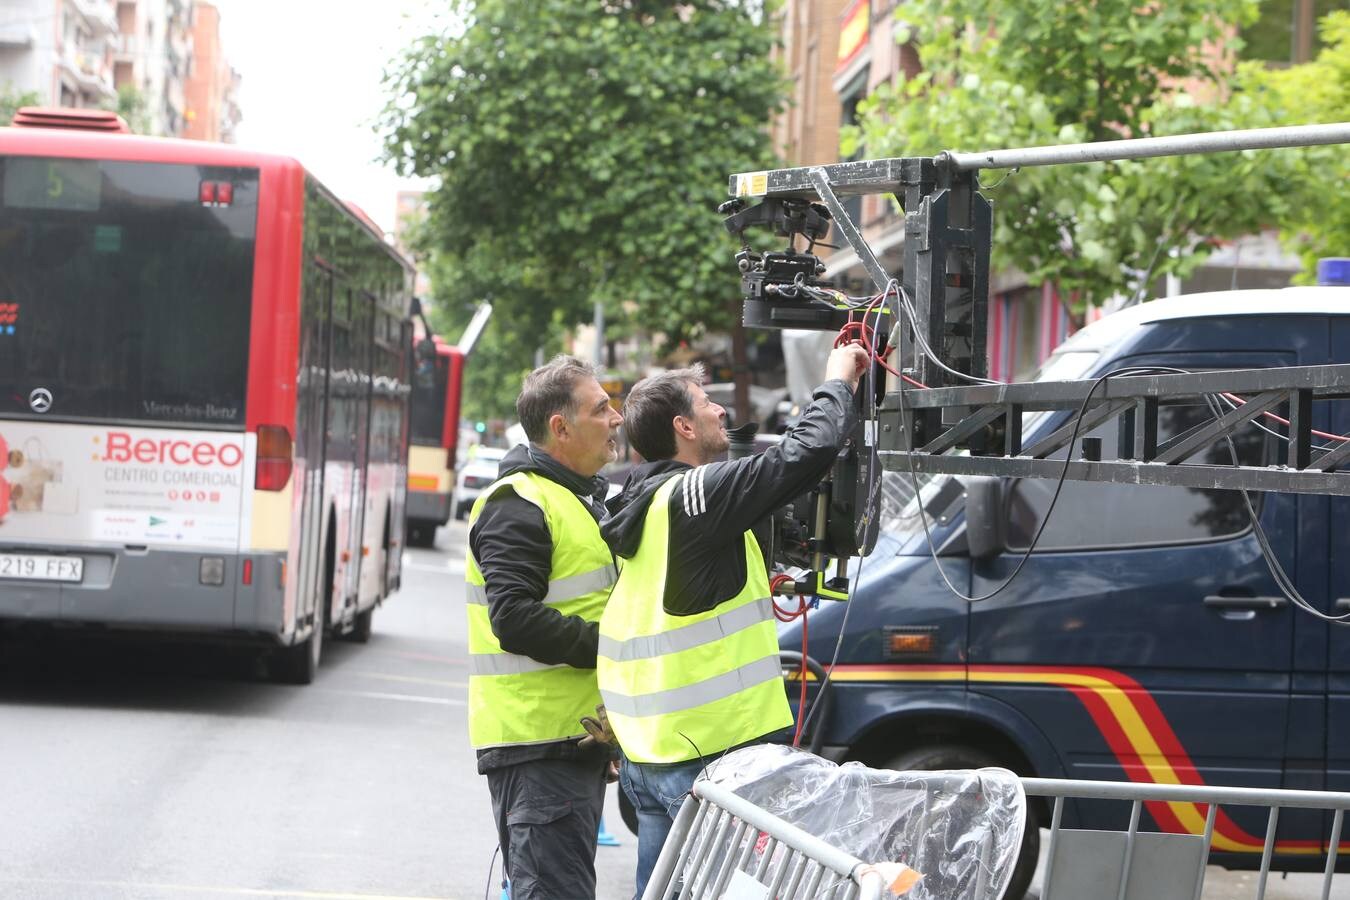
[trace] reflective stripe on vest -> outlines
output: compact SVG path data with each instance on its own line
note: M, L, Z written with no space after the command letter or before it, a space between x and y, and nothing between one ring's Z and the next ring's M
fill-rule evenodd
M709 611L691 616L670 616L662 608L667 576L670 499L686 476L677 474L659 488L647 512L640 546L634 557L625 561L601 620L597 674L611 724L628 759L641 763L675 763L709 755L788 727L792 720L784 689L767 575L758 545L750 531L744 534L747 580L738 594Z
M757 686L771 679L777 679L781 686L782 668L777 652L773 656L759 659L733 670L685 687L669 689L639 696L629 696L607 691L603 694L608 715L616 713L631 717L656 716L685 711L723 699L743 690ZM746 738L751 741L757 735ZM706 752L717 752L723 748Z
M469 738L475 748L536 744L584 736L579 718L592 714L600 700L593 670L542 662L503 650L492 628L482 573L470 551L466 559L466 613L469 625ZM600 535L598 524L579 498L567 488L534 473L516 473L493 483L474 504L468 521L473 527L486 503L507 486L543 512L552 543L548 594L542 601L562 614L597 622L618 573L611 553Z
M711 618L678 627L661 634L635 637L620 642L601 633L599 639L599 653L611 660L619 662L669 655L718 640L723 637L767 620L772 615L771 600L762 598L754 603L730 609Z
M599 569L550 581L547 595L542 602L549 605L562 603L596 591L605 590L612 587L617 577L617 569L611 560ZM485 585L467 584L467 603L485 605L487 601Z

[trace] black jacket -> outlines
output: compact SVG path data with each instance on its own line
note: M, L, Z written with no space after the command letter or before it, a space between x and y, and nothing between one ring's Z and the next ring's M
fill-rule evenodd
M490 624L503 650L549 664L565 664L576 668L595 669L599 624L563 614L541 602L547 593L551 569L552 539L542 510L505 488L485 503L469 534L469 547L484 579ZM499 466L498 478L519 472L537 473L574 492L598 521L602 513L607 483L602 477L588 478L578 475L536 447L520 445L509 451ZM541 759L567 759L594 755L596 751L578 751L573 741L478 750L478 766L480 774L496 768Z
M609 502L610 516L602 526L602 534L616 555L629 559L636 553L649 504L660 485L679 472L687 473L683 483L671 497L668 560L664 608L670 616L701 614L734 597L746 585L747 563L743 534L761 523L770 513L811 489L825 476L857 420L851 391L846 382L835 380L822 384L796 426L782 437L780 442L763 453L693 468L682 462L667 460L642 464L631 473L622 493Z

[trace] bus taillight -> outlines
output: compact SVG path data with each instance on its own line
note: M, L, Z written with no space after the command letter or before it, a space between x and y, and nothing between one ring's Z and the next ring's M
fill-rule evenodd
M226 181L202 181L199 185L199 200L202 206L211 207L227 207L232 205L233 199L233 183Z
M292 470L292 440L289 432L284 426L270 425L260 425L257 429L257 454L255 478L255 489L266 491L282 491L289 481Z

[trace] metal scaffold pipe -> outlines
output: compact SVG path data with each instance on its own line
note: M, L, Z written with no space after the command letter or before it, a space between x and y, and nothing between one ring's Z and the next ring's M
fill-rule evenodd
M964 153L947 151L937 156L937 162L961 171L991 168L1011 168L1148 158L1206 153L1350 143L1350 122L1170 136Z

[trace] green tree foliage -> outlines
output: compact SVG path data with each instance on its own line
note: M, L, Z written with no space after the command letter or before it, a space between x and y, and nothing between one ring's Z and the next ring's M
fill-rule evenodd
M642 327L677 337L727 327L736 287L732 245L716 212L730 173L772 165L765 124L781 103L783 84L771 57L773 33L759 5L735 0L693 0L677 4L652 0L542 0L526 5L508 0L481 0L456 6L457 30L417 41L386 78L393 97L380 122L388 157L406 174L437 177L421 248L431 256L437 305L453 324L466 320L474 304L489 297L497 310L473 365L472 386L485 371L504 398L541 346L552 353L564 328L591 318L593 302L604 302L610 324L624 328L623 308L636 308Z
M150 133L150 119L147 102L143 94L133 85L127 84L118 89L115 103L107 107L115 112L126 122L133 133L142 134Z
M1291 185L1293 192L1283 224L1285 241L1299 253L1305 267L1298 280L1309 282L1314 279L1316 261L1321 257L1350 255L1350 202L1346 201L1344 186L1350 183L1350 149L1341 144L1303 150L1294 162L1298 169ZM1335 122L1345 120L1350 112L1350 11L1336 11L1320 20L1322 50L1313 62L1284 69L1252 69L1245 73L1252 91L1267 91L1273 95L1273 103L1286 110L1292 122Z
M900 40L916 39L924 71L917 77L879 90L862 105L860 125L845 132L845 153L863 147L867 156L931 155L947 149L976 150L1154 136L1303 123L1306 119L1261 84L1258 64L1235 65L1236 29L1254 20L1253 0L1174 0L1142 7L1131 0L1062 3L1057 0L919 0L901 6L897 14L918 25L901 27ZM1292 185L1308 152L1283 150L1229 153L982 173L987 185L1009 176L989 193L995 204L994 266L1020 269L1035 283L1050 279L1077 296L1080 305L1141 291L1165 272L1186 275L1203 261L1215 239L1233 237L1289 221Z
M517 282L480 283L476 294L464 280L463 262L447 252L424 255L419 267L426 270L436 295L427 313L430 326L448 342L457 342L480 301L487 300L494 304L494 313L467 362L464 374L461 417L474 420L501 418L514 419L514 402L524 377L534 365L536 352L541 351L546 359L560 351L563 326L541 316L531 326L511 317L510 304L499 299L498 289L519 290Z
M0 89L0 126L8 126L18 109L27 106L35 106L40 105L41 101L39 94L34 91L18 92L10 82L6 82Z

